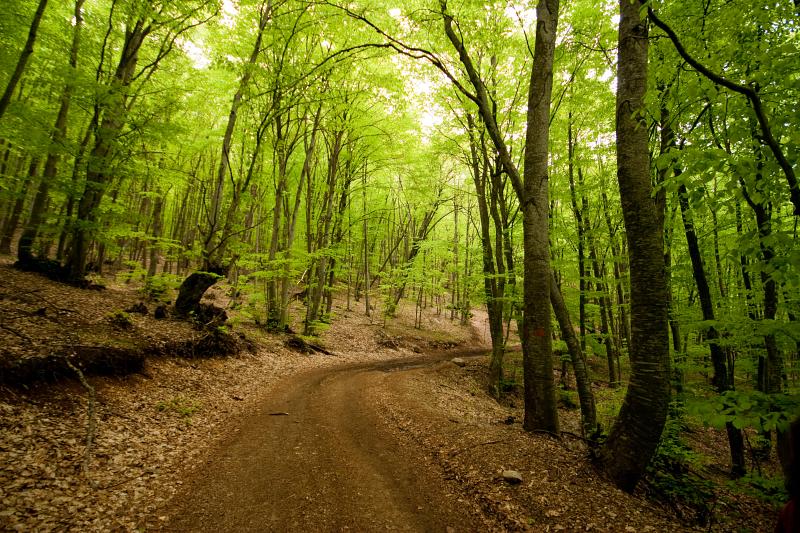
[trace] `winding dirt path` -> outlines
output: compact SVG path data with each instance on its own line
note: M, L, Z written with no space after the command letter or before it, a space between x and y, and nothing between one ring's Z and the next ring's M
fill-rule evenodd
M413 369L430 366L452 357L474 355L468 352L449 352L416 359L394 360L314 371L285 380L267 395L257 411L244 420L243 424L218 444L206 464L198 469L167 511L171 519L164 529L171 531L241 532L246 531L440 531L444 532L481 530L485 519L460 502L456 489L437 469L426 465L422 459L423 451L396 442L370 397L370 391L396 383Z

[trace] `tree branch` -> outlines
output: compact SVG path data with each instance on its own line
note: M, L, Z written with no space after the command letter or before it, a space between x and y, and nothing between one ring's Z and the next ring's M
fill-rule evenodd
M640 0L640 4L647 7L649 17L657 27L664 31L672 42L679 55L694 69L714 83L746 97L751 104L758 121L764 141L772 152L785 175L790 191L790 196L794 209L794 216L800 216L800 191L795 174L780 145L773 135L761 100L757 90L750 85L742 85L713 72L691 56L682 44L673 29L658 17L651 7L647 4L647 0Z

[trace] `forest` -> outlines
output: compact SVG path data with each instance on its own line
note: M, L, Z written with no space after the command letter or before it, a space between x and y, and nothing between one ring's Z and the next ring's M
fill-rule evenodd
M0 252L13 257L14 267L84 291L102 288L108 277L134 284L173 315L223 332L246 323L265 333L288 334L312 348L339 319L336 302L386 325L403 305L414 307L414 329L425 329L427 311L464 325L481 309L490 341L486 390L498 400L518 389L524 410L522 429L557 437L564 433L559 406L566 395L575 399L581 421L573 433L585 442L597 471L622 491L633 492L646 477L671 494L699 503L706 489L688 473L696 457L682 436L691 427L715 428L723 438L727 480L776 504L785 500L784 479L796 475L790 425L800 411L800 248L797 243L800 190L796 175L800 153L800 1L737 0L504 1L443 0L6 0L0 18ZM223 286L234 318L202 298Z

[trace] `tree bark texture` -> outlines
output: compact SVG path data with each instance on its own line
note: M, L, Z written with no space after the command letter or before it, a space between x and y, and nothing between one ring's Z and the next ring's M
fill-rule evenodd
M668 295L663 250L663 232L652 196L648 142L648 130L643 111L647 82L648 36L647 20L640 17L640 5L626 0L620 0L620 9L617 108L617 173L629 251L631 282L631 377L622 408L598 457L603 470L618 487L629 492L634 490L657 446L666 420L670 398L668 316Z
M559 4L558 0L540 0L537 7L537 26L534 55L528 98L528 109L524 164L524 196L521 200L523 217L524 257L524 320L521 334L525 383L533 385L525 388L525 415L523 425L528 430L536 429L559 433L559 423L556 405L550 328L551 314L547 303L550 298L550 269L548 163L549 123L553 73L553 63Z

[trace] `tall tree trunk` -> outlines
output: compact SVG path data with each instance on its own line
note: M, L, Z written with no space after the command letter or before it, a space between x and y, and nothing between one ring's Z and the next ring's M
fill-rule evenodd
M224 235L222 230L221 215L224 196L224 185L227 180L230 166L230 152L232 139L243 97L251 79L254 66L261 51L261 44L265 28L271 16L271 1L267 0L260 7L258 31L254 45L232 100L221 150L221 155L215 179L210 212L208 216L209 224L203 245L203 262L201 271L194 272L181 283L175 306L176 312L180 315L185 315L197 308L205 291L226 274L228 267L224 262L226 248L229 235Z
M289 292L290 281L289 277L290 269L290 260L296 232L296 226L305 180L311 181L314 167L316 144L320 123L322 106L320 103L317 108L308 142L305 148L305 157L294 200L294 206L291 212L286 214L285 221L285 233L286 237L284 249L284 271L281 283L281 291L279 303L280 310L278 324L280 328L285 327L288 322Z
M31 158L27 174L17 195L12 211L3 228L3 231L0 237L0 253L7 254L11 254L11 244L19 224L28 195L30 187L38 174L39 158L35 156Z
M67 122L73 87L72 77L77 71L77 65L83 19L82 8L85 0L76 0L74 11L74 29L69 61L70 73L61 98L59 108L51 137L51 146L45 163L43 175L33 202L30 219L19 240L17 253L19 261L23 263L30 263L33 259L32 248L44 218L47 204L49 200L49 187L56 177L59 158L59 151L67 133Z
M486 188L487 176L485 157L485 153L478 150L474 121L471 116L467 114L467 119L469 126L468 130L470 141L470 155L473 181L476 189L480 226L484 288L492 349L489 371L489 388L494 396L499 397L502 392L501 385L503 374L503 359L505 349L503 331L503 300L496 271L490 231L490 219Z
M319 318L319 308L322 300L329 264L329 259L326 255L331 236L331 229L333 222L333 204L339 170L339 162L345 133L342 129L333 133L333 138L329 147L327 185L322 204L322 209L317 229L316 250L322 252L309 269L310 275L310 281L308 289L308 301L306 317L304 327L304 335L314 335L316 330L315 324Z
M371 316L370 301L370 289L371 285L370 276L369 258L368 235L367 201L366 196L367 174L367 164L365 163L364 171L362 177L362 203L363 219L362 223L363 241L364 284L365 312L366 316Z
M164 199L162 194L158 190L158 195L155 199L153 208L152 217L153 222L152 235L153 241L150 247L150 254L148 268L147 277L150 278L156 275L159 258L159 239L161 238L163 222L162 219L162 214Z
M643 113L647 83L648 21L640 16L640 5L626 0L620 0L619 49L617 103L617 172L630 259L632 344L630 348L631 376L624 402L608 438L599 453L599 460L604 471L617 486L626 491L633 491L658 445L666 420L670 398L667 286L663 250L663 233L652 197L647 125Z
M537 27L528 103L524 182L513 160L492 112L492 106L485 85L473 63L459 35L453 28L453 17L447 11L446 0L439 0L446 35L456 50L476 93L469 98L477 104L484 124L523 209L523 227L525 260L524 299L525 303L523 325L520 332L523 346L525 413L524 427L529 430L537 429L557 433L559 428L552 371L553 366L550 333L550 308L538 304L549 299L550 257L548 234L548 150L553 58L558 17L558 0L540 0L537 6Z
M86 264L89 247L96 229L98 215L97 211L109 183L112 178L111 169L112 162L116 154L118 137L126 122L128 90L137 65L139 50L153 27L140 18L133 25L126 28L125 39L109 93L104 103L98 104L105 109L101 123L95 134L95 142L88 164L86 186L83 195L78 203L78 211L76 223L73 228L70 254L66 266L68 278L72 283L83 283L86 272Z
M522 426L528 430L536 429L559 433L559 423L556 405L550 328L551 318L550 306L541 304L550 300L550 271L548 163L549 123L553 73L553 63L559 4L558 0L540 0L537 6L537 27L528 99L528 108L524 163L524 196L521 200L523 217L524 277L524 316L522 333L524 380L533 385L525 389L525 418Z
M760 274L764 296L762 320L774 321L777 315L778 299L777 283L769 271L769 267L773 262L776 256L771 240L772 236L772 205L768 198L762 173L763 157L760 144L754 133L753 142L757 164L757 170L754 176L754 189L764 199L760 202L754 199L745 181L740 177L743 196L755 215L760 253L765 267L761 269ZM784 368L783 357L779 349L775 333L771 330L763 336L766 355L759 356L757 388L762 392L769 394L781 393ZM777 450L785 475L789 475L790 453L787 433L779 431L777 436L778 444Z
M607 295L605 276L600 267L594 243L592 241L591 237L589 237L589 256L592 263L597 293L597 303L599 304L601 323L601 333L606 351L608 372L609 374L609 385L613 388L618 387L621 379L620 370L616 364L618 356L615 349L615 345L613 341L613 332L610 327L609 316L611 312L610 305L610 301Z
M1 120L10 102L17 85L21 78L27 63L34 50L34 46L37 36L39 26L48 2L48 0L40 0L31 23L27 39L14 70L11 75L4 92L0 100L0 120Z
M733 369L728 367L728 358L718 341L719 333L713 324L715 317L713 300L704 265L692 214L689 203L689 195L685 183L681 182L678 189L678 200L693 274L704 321L713 323L704 334L709 344L710 355L714 372L712 382L717 392L721 394L734 389L733 377ZM744 441L742 431L734 427L729 421L726 426L731 458L731 472L734 477L740 477L746 473L744 450ZM666 102L661 109L661 152L665 153L678 148ZM679 178L684 171L678 166L674 164L673 171L675 178Z
M618 342L618 353L621 352L621 341L624 337L627 346L630 346L630 327L626 310L626 304L625 293L623 285L624 272L623 253L619 248L615 234L615 229L612 223L608 199L604 189L601 195L604 216L609 233L611 250L613 257L614 266L613 268L615 283L615 288L619 313L619 325L617 338Z
M585 242L586 238L584 232L584 210L580 209L577 202L577 196L574 178L574 150L572 112L569 112L568 133L568 173L570 192L571 204L577 227L578 247L579 307L579 319L580 341L581 350L585 352L586 318L586 278L585 255Z

